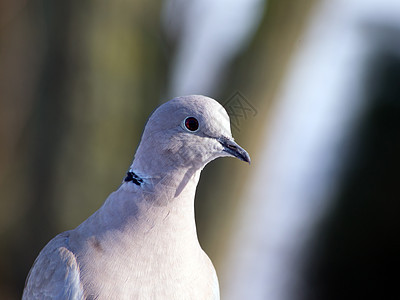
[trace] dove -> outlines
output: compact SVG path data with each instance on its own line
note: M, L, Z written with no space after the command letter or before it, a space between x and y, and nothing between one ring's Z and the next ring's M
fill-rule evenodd
M109 195L102 206L92 215L73 230L66 231L56 236L42 249L29 272L23 293L23 299L220 299L217 274L211 261L200 245L198 240L194 215L194 204L195 194L201 171L209 162L219 157L230 156L250 163L249 154L235 142L231 134L229 117L225 109L214 99L198 95L193 95L175 98L159 106L150 116L144 130L132 164L118 189Z

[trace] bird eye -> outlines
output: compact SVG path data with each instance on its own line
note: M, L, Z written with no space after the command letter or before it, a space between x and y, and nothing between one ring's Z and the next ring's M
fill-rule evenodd
M187 117L184 121L184 125L186 129L192 132L193 132L197 131L199 127L199 123L197 119L193 117Z

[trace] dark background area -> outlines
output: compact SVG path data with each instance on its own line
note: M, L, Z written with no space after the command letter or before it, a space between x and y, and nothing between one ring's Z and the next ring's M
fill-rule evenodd
M397 299L397 278L396 271L400 265L400 220L398 216L400 209L399 171L400 165L400 58L382 48L372 59L366 82L367 90L367 106L351 139L351 153L345 163L345 169L335 203L314 240L315 246L308 259L308 281L309 294L304 299Z

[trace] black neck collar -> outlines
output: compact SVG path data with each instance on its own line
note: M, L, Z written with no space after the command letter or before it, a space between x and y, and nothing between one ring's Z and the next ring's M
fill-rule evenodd
M124 179L125 182L129 182L131 181L137 185L139 185L139 186L143 183L143 179L141 178L133 172L128 170L127 175Z

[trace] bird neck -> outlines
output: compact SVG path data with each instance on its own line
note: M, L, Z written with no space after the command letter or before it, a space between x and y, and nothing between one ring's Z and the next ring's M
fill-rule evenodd
M200 163L197 165L188 163L181 159L177 159L173 154L169 156L162 152L158 153L159 149L146 149L149 151L144 151L144 149L139 147L134 160L124 181L130 180L145 189L149 189L155 192L159 191L160 193L167 194L170 199L176 198L186 189L195 191L203 165Z
M178 168L172 169L172 168L168 170L168 172L147 174L140 170L132 169L128 172L126 178L124 179L125 183L129 183L131 181L146 195L152 199L151 202L167 201L169 202L173 201L175 202L182 197L188 199L194 199L196 189L200 176L201 170L193 168ZM193 205L193 203L184 203L186 204Z
M135 154L133 162L131 166L131 170L144 179L147 177L154 178L163 178L167 179L171 177L179 179L183 176L186 178L191 176L199 170L201 170L209 160L204 159L203 155L197 154L191 150L189 146L185 142L171 138L166 140L164 136L156 133L149 135L145 132Z
M138 182L142 181L140 185L130 181L124 181L118 190L111 194L100 209L77 228L83 228L90 235L99 231L104 232L117 229L118 232L128 231L130 236L140 234L156 228L160 231L167 232L175 228L175 224L179 224L179 228L185 231L187 235L197 244L197 238L195 221L194 216L194 203L195 193L200 174L200 170L192 174L191 172L173 172L162 177L144 178L138 178Z

